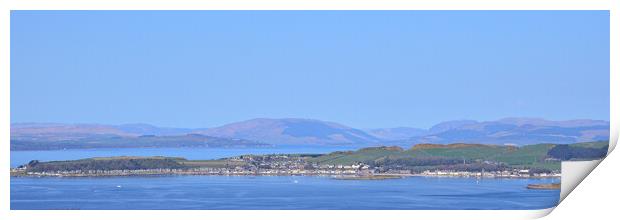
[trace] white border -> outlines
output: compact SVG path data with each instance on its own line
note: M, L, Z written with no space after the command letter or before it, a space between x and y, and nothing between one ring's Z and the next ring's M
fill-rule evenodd
M602 0L217 0L98 0L94 1L78 0L0 0L0 97L2 105L0 120L0 138L3 148L1 154L4 162L0 166L0 219L80 219L100 219L121 218L182 219L227 218L277 219L307 219L314 218L361 219L408 219L414 217L420 217L426 219L445 219L449 218L466 219L525 219L541 217L549 213L553 209L517 211L9 211L9 177L10 107L10 59L9 26L10 10L213 10L339 10L343 9L354 10L524 10L611 10L611 47L610 60L618 60L618 31L619 17L615 13L620 1ZM617 65L611 61L610 81L611 85L610 115L611 127L610 152L617 142L620 123L614 113L620 110L617 100L620 89L614 86L620 83ZM591 165L579 168L583 172L588 173L595 167Z
M543 219L549 220L593 219L599 220L608 219L617 219L618 204L616 199L620 197L620 175L617 168L620 167L620 154L613 153L603 160L591 174L572 192L568 196L552 213Z
M52 10L69 9L116 10L133 10L137 9L146 10L228 10L232 9L239 10L340 10L344 9L351 10L454 10L546 10L550 9L557 10L610 10L611 0L204 0L200 1L192 0L67 0L5 0L9 8L15 10Z

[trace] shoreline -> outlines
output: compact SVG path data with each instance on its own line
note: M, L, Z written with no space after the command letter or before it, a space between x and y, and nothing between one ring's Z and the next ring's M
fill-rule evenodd
M107 174L69 174L71 175L63 174L28 174L16 175L12 173L9 177L22 178L44 178L48 177L53 178L95 178L118 177L157 177L180 176L257 176L307 176L328 177L339 180L380 180L399 179L413 177L436 178L464 178L487 179L560 179L560 176L544 176L546 177L536 176L525 177L521 176L520 177L502 176L487 176L483 177L470 175L471 176L458 176L436 175L412 174L385 174L363 175L340 175L318 174L242 174L238 173L234 174L210 174L202 173L204 174L194 173L158 173L126 174L122 175L116 174L105 175Z

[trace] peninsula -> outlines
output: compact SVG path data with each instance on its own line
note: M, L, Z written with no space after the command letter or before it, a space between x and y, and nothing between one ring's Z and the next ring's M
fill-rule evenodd
M120 176L143 175L324 175L346 180L347 179L388 179L406 176L500 177L519 178L536 178L559 177L561 161L591 158L592 152L605 151L609 145L605 142L589 142L566 145L545 144L531 145L522 147L474 144L419 144L407 149L396 146L388 146L364 148L354 151L341 151L324 154L288 154L246 155L210 160L191 160L175 157L134 157L130 156L89 158L77 160L44 162L33 160L27 164L11 169L11 176Z

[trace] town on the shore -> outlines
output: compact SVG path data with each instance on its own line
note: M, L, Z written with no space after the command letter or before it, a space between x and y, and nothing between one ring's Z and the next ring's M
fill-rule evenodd
M527 169L521 169L504 166L499 166L493 162L487 161L479 161L476 167L465 170L433 168L421 170L416 170L395 166L370 165L360 162L346 165L338 164L323 164L315 162L309 162L305 157L285 155L245 155L218 160L196 161L175 158L157 157L116 157L101 159L91 159L71 161L49 162L43 162L33 161L28 164L11 169L11 176L48 176L71 177L117 176L162 175L258 175L264 176L271 175L301 175L328 176L345 179L385 179L412 176L457 177L496 178L560 178L560 171L543 172ZM118 164L129 160L133 166L124 166L116 168ZM170 162L175 162L171 166Z

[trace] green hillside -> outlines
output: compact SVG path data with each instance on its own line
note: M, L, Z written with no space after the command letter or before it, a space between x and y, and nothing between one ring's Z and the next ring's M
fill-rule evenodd
M568 144L569 146L574 147L592 148L596 148L600 149L603 148L607 148L609 145L609 141L597 141L595 142L584 142L580 143Z
M340 164L346 165L355 164L360 162L368 164L385 163L388 161L397 162L402 165L419 166L434 166L438 164L447 165L454 165L458 162L470 164L475 163L492 163L501 166L508 166L518 168L536 168L554 170L559 170L561 165L560 161L562 157L553 157L556 155L548 153L553 149L557 147L562 147L561 152L565 152L565 145L547 144L543 144L529 145L521 147L493 145L471 144L451 144L447 145L435 144L420 144L406 150L399 147L382 147L366 148L356 151L336 152L308 159L311 162L322 164L331 164L335 165ZM607 141L579 143L569 145L571 160L588 159L592 159L589 149L606 149L608 145Z
M360 149L356 151L342 151L325 154L281 154L259 155L244 155L236 157L213 160L187 160L182 158L168 157L106 157L67 161L40 162L35 160L24 166L31 171L114 170L157 169L164 168L177 169L202 167L219 168L230 168L251 166L262 167L268 165L278 167L288 164L297 167L321 165L351 165L361 163L384 170L405 170L422 171L430 169L469 171L477 171L482 170L493 171L525 168L535 172L547 172L560 170L562 160L583 160L598 159L606 156L608 144L604 141L570 144L539 144L520 147L508 146L473 144L451 144L447 145L433 144L418 144L409 149L405 149L396 146L386 147L372 147Z
M78 160L41 162L34 160L25 165L31 172L67 171L78 170L84 171L95 170L127 170L150 169L176 169L187 167L179 162L186 159L173 157L129 157L123 156L121 157L109 157L91 158Z
M417 145L410 149L406 150L399 147L378 147L361 149L357 151L337 152L328 154L315 158L309 159L313 162L324 164L354 164L360 162L368 163L375 160L386 157L396 159L409 158L426 159L430 158L443 159L454 159L471 161L492 159L515 150L511 147L498 146L490 145L468 144L454 144L452 145Z

